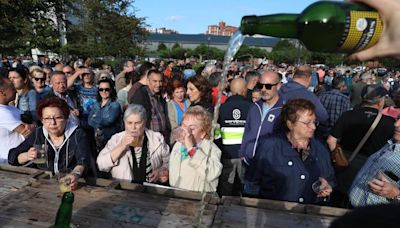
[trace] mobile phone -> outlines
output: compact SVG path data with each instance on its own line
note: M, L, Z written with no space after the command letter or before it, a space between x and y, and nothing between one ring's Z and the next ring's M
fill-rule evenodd
M388 177L395 182L398 182L399 181L399 177L391 171L387 170L383 172L385 173L384 174Z

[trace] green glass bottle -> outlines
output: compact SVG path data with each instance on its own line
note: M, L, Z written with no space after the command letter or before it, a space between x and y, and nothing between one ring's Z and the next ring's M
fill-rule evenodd
M257 34L283 38L296 38L302 41L305 46L311 51L330 52L340 52L349 53L364 49L372 46L378 41L383 29L383 24L378 13L372 9L364 5L346 2L320 1L310 5L300 14L278 14L262 16L244 16L241 21L241 25L240 29L242 34L249 35Z
M72 228L71 220L72 216L74 197L74 193L72 192L65 192L63 195L61 204L58 210L56 217L55 224L49 227L54 228Z

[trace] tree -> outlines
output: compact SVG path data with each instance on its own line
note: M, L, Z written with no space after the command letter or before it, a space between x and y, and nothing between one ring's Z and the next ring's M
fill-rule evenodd
M22 54L28 54L32 48L38 48L42 50L53 50L59 48L59 35L56 22L51 16L55 14L56 10L56 5L60 4L61 0L32 0L20 1L0 0L0 32L1 36L0 43L0 52L7 55Z
M143 49L139 48L138 44L148 35L144 28L144 19L135 17L131 12L133 0L106 0L102 1L94 0L82 0L80 5L71 9L72 13L78 18L77 23L68 25L67 33L68 45L62 49L66 53L82 56L86 55L93 56L104 56L131 57L143 53Z
M158 46L157 51L158 52L165 50L167 50L168 49L166 45L164 43L160 43Z

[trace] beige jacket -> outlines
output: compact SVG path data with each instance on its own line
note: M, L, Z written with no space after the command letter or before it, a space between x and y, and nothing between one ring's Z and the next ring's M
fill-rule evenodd
M125 135L125 130L112 136L103 150L99 154L97 158L97 163L100 171L111 172L112 177L116 179L127 180L132 180L133 162L131 153L129 147L125 150L119 160L113 163L111 157L111 152L122 140ZM168 168L169 158L170 155L169 150L169 146L165 143L164 138L160 133L156 132L146 129L145 133L148 139L148 148L150 155L152 170L156 170L162 167Z
M187 190L201 192L204 187L204 183L206 180L205 191L208 192L215 192L218 184L218 179L222 170L222 165L220 161L221 155L221 151L211 140L203 140L200 144L193 157L188 157L181 161L181 154L180 149L182 144L178 141L174 146L170 156L169 169L169 180L171 186ZM207 163L207 156L210 152L210 156ZM206 169L208 169L206 177L205 175Z

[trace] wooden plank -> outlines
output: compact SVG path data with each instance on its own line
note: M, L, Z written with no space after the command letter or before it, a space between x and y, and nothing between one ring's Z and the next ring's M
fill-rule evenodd
M329 227L330 223L335 219L330 217L293 213L286 211L281 211L271 210L249 207L232 205L228 206L221 205L218 209L214 222L212 227L265 227L284 228L288 227L305 228L314 228Z
M276 210L286 211L296 213L310 214L330 216L336 217L341 216L347 213L348 211L347 209L339 208L324 206L313 205L301 204L292 202L280 201L264 199L251 198L241 197L225 197L221 198L224 205L239 205L258 208Z
M23 174L31 175L37 172L39 170L27 167L16 166L12 166L8 164L0 164L0 171L5 171L12 172L16 173Z
M159 195L155 195L135 192L101 188L89 186L84 186L75 193L74 213L73 218L74 224L84 227L89 227L94 224L98 224L98 227L122 227L135 225L149 227L155 227L160 225L171 226L191 226L198 212L199 202L197 201L182 199L176 199ZM38 180L38 185L34 187L26 187L12 194L6 199L0 201L1 209L0 217L6 219L14 220L18 216L18 222L33 223L39 226L42 224L50 225L54 219L60 200L60 194L57 194L58 189L56 180ZM204 226L211 226L217 207L216 205L207 205L204 218Z

